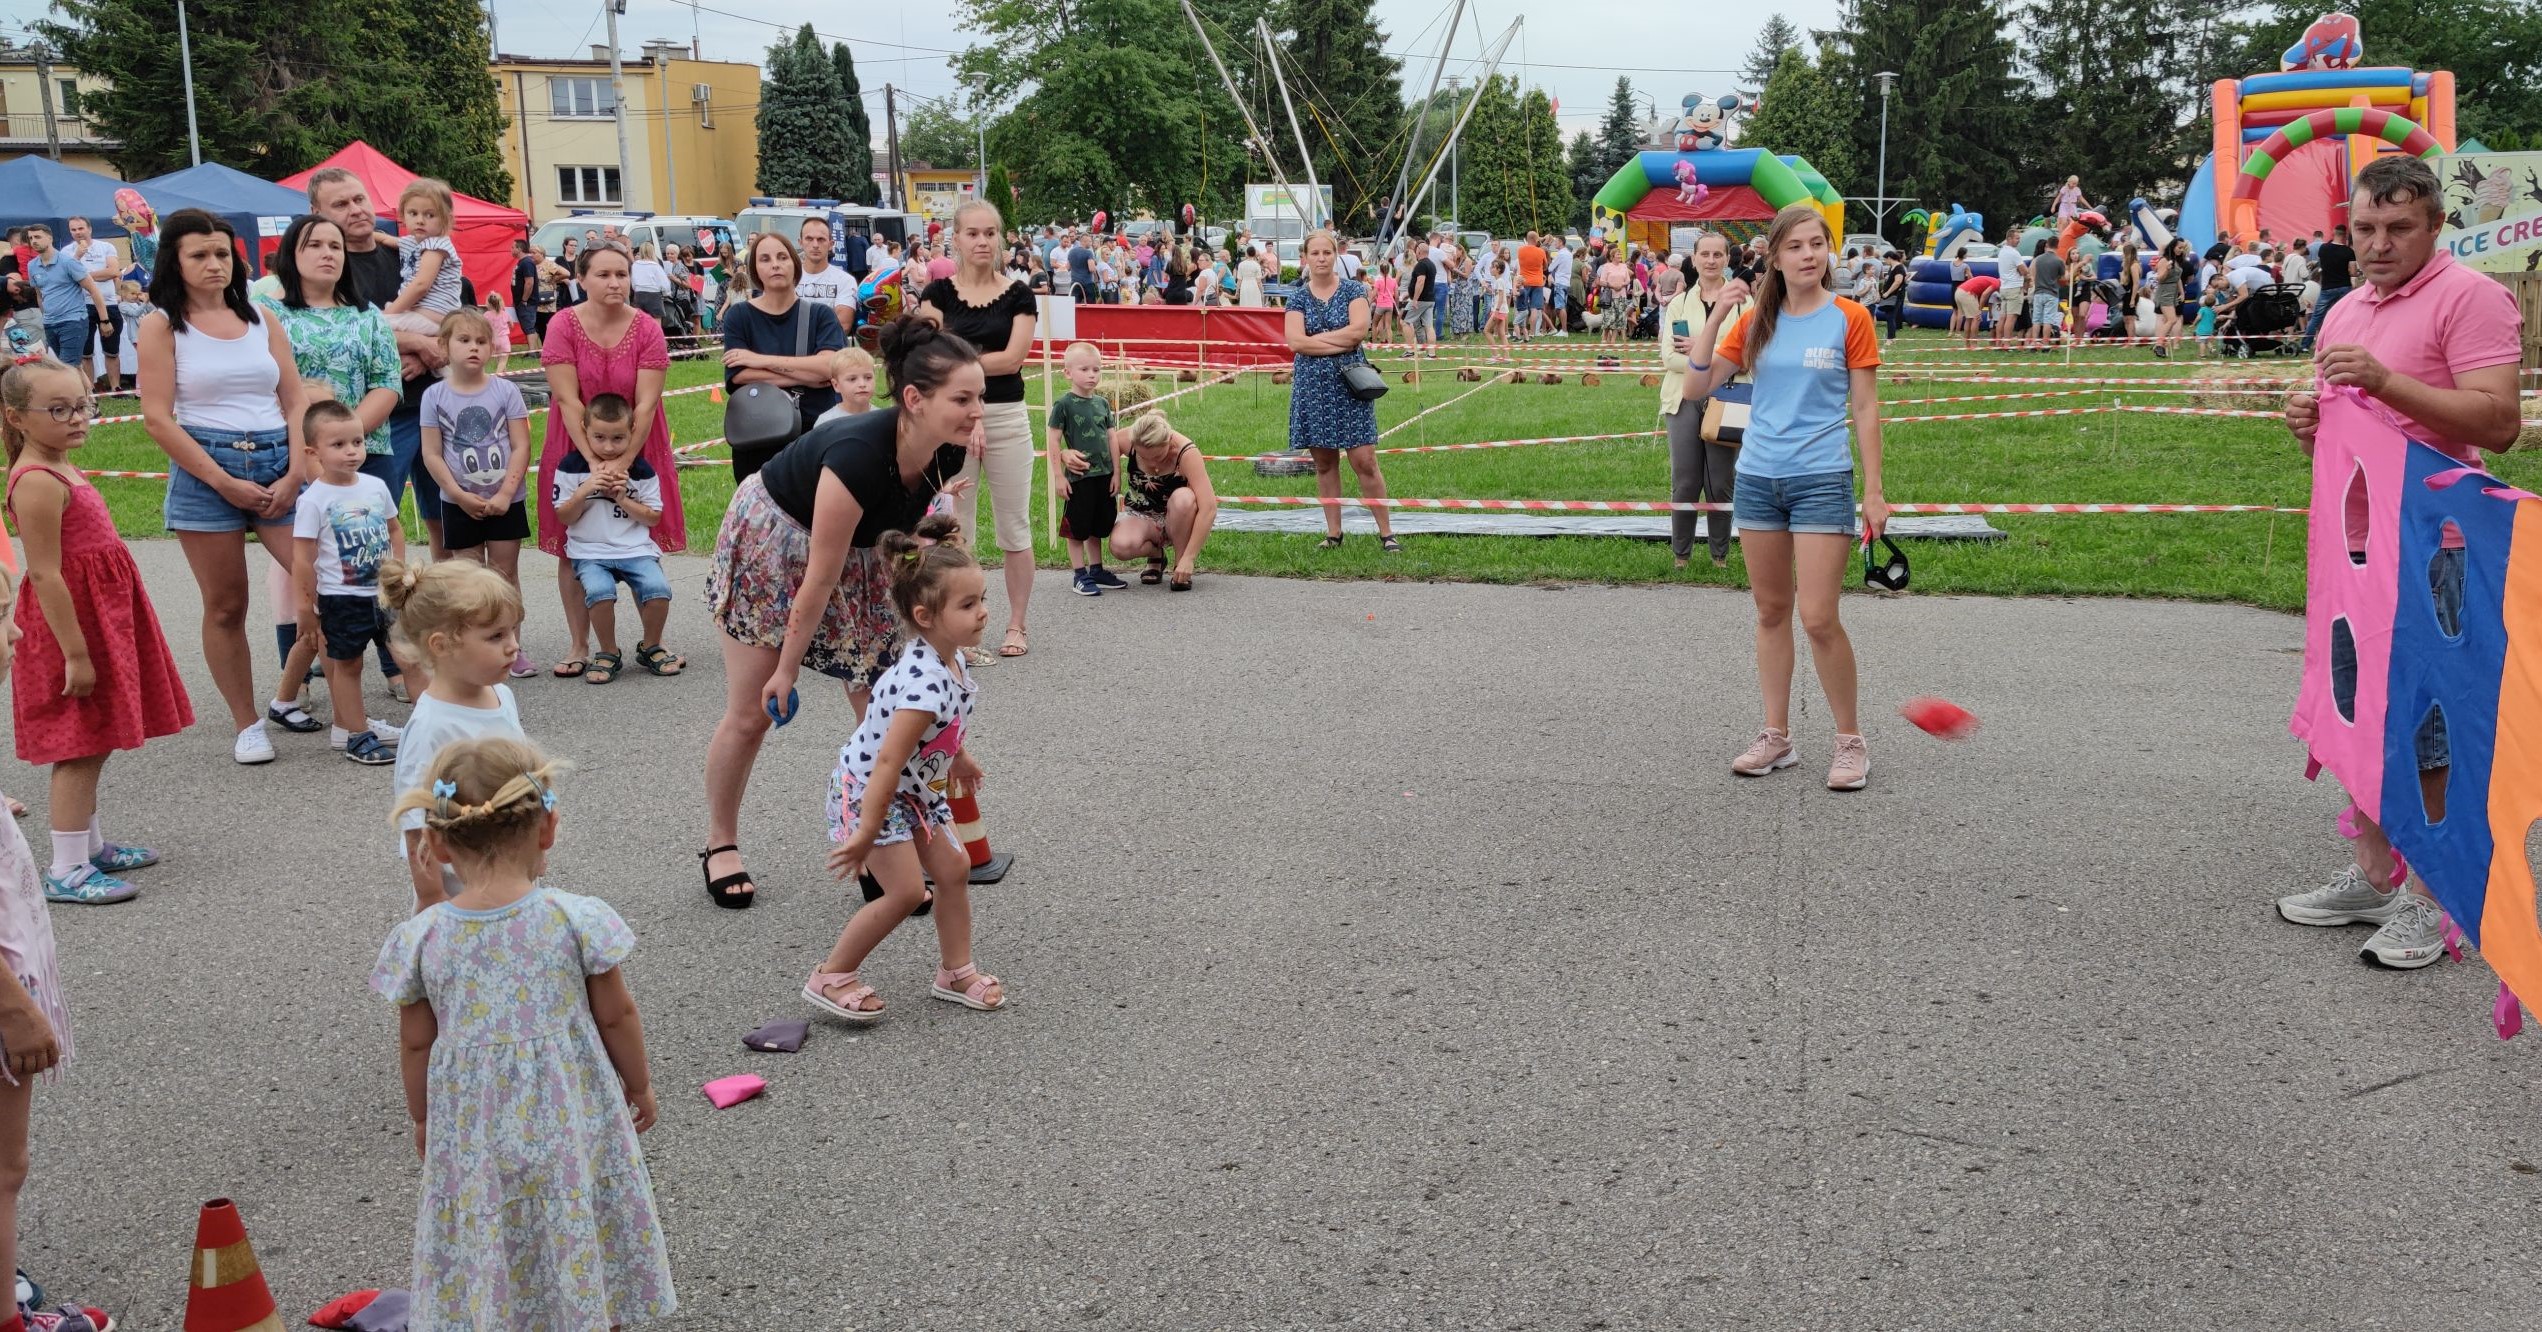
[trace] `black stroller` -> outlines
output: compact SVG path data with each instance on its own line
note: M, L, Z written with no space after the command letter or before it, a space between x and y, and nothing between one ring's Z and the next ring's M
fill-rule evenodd
M687 338L694 334L699 324L698 294L683 283L675 282L664 298L663 331L667 338Z
M2222 331L2224 352L2244 358L2263 353L2291 354L2300 346L2305 321L2301 303L2303 285L2279 282L2257 287L2246 301L2235 310L2231 328Z

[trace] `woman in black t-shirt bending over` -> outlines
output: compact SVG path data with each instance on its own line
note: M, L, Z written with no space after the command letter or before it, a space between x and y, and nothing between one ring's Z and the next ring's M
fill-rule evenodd
M993 509L995 545L1002 551L1009 620L999 655L1020 658L1028 649L1026 618L1033 578L1031 495L1036 446L1031 418L1025 406L1021 368L1031 351L1037 307L1029 288L997 266L1001 219L995 206L977 199L962 204L953 218L953 242L958 264L955 275L930 282L919 295L915 315L935 321L976 346L985 378L983 425L966 478L985 473L986 495ZM977 499L954 507L966 541L976 545Z
M826 423L788 445L737 488L720 530L707 586L708 607L722 633L727 685L726 711L710 743L706 766L709 848L701 857L709 895L720 907L749 907L756 889L737 848L738 811L758 750L772 721L769 706L788 709L804 666L841 681L860 715L875 681L896 655L899 628L877 544L884 531L911 530L940 491L961 497L967 441L980 426L983 383L979 354L966 341L922 320L905 316L884 329L881 345L894 400L888 408Z

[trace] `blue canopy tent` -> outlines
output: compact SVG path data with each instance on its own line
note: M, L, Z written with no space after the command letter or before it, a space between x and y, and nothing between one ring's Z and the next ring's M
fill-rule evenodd
M42 223L53 228L58 239L67 239L67 220L73 216L87 218L96 237L116 237L130 234L117 221L116 191L136 189L162 218L174 210L197 207L226 218L253 250L258 230L258 213L154 182L129 182L63 165L41 156L24 156L0 165L0 225L12 227Z
M304 193L262 179L245 172L216 163L207 162L140 182L146 197L157 198L150 192L163 188L213 202L212 211L235 219L241 215L253 218L255 224L241 231L242 238L254 237L249 247L257 252L257 268L261 270L264 256L295 218L309 211Z

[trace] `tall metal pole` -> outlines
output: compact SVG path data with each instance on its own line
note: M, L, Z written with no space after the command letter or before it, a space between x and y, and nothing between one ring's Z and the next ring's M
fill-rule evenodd
M1260 145L1277 183L1294 198L1294 193L1280 167L1270 139L1261 130L1219 56L1190 0L1181 0L1182 6L1219 75L1224 87L1244 118L1253 142Z
M189 142L190 164L199 166L202 160L196 111L193 68L191 61L190 37L184 0L177 0L177 12Z
M1877 182L1878 198L1875 202L1875 233L1884 233L1886 205L1888 201L1885 183L1885 164L1891 91L1898 76L1895 72L1883 71L1874 75L1882 82L1882 107Z
M1452 126L1441 157L1434 161L1407 205L1407 217L1417 215L1419 205L1436 182L1442 168L1451 165L1459 136L1479 102L1481 95L1496 72L1498 64L1523 23L1523 16L1513 22L1489 51L1476 94L1468 100Z
M975 161L976 196L986 199L985 111L975 107L975 130L977 153ZM1004 213L1004 205L999 210Z
M660 131L665 168L669 207L667 211L675 215L680 213L671 111L673 106L668 65L668 51L677 48L664 44L648 44L648 56L656 62L662 109Z
M59 163L61 155L53 81L50 49L45 43L38 42L33 45L32 52L36 66L41 110L50 159Z
M1452 135L1448 145L1451 189L1451 223L1461 228L1461 161L1460 148ZM1452 99L1460 89L1460 78L1451 75L1449 81ZM1462 116L1457 126L1462 126ZM1478 99L1481 90L1478 86Z
M1443 37L1431 79L1422 99L1416 106L1409 144L1392 198L1394 207L1407 206L1406 194L1412 182L1412 171L1419 154L1421 133L1447 63L1448 52L1460 28L1465 0L1456 0L1451 20ZM1404 228L1409 228L1411 220L1407 210L1404 220ZM1390 217L1381 223L1381 230L1392 222ZM1394 239L1399 242L1402 238L1399 231Z
M625 93L617 20L625 0L604 0L613 101L613 118L615 123L620 181L620 202L622 207L631 205L629 194L632 188L631 158L626 120Z
M885 89L886 104L888 169L891 178L889 196L895 211L907 212L896 118L896 89L888 82Z
M1257 15L1257 32L1263 44L1267 66L1278 89L1301 154L1302 168L1309 184L1309 197L1302 211L1305 229L1311 230L1323 223L1320 186L1315 175L1310 148L1302 133L1276 52L1276 43L1266 19Z

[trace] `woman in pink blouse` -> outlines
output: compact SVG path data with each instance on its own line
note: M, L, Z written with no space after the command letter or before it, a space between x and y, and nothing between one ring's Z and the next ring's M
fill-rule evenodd
M540 354L552 396L538 485L538 545L558 560L559 588L571 641L568 657L553 669L558 677L575 678L585 673L589 620L581 585L564 553L565 525L558 519L553 492L556 469L568 452L582 452L585 404L602 394L617 394L633 404L634 418L644 430L639 456L661 480L662 516L652 533L663 552L683 551L687 539L675 463L661 397L670 360L660 324L630 303L631 262L624 250L604 245L586 248L577 260L584 301L558 313L548 327Z

